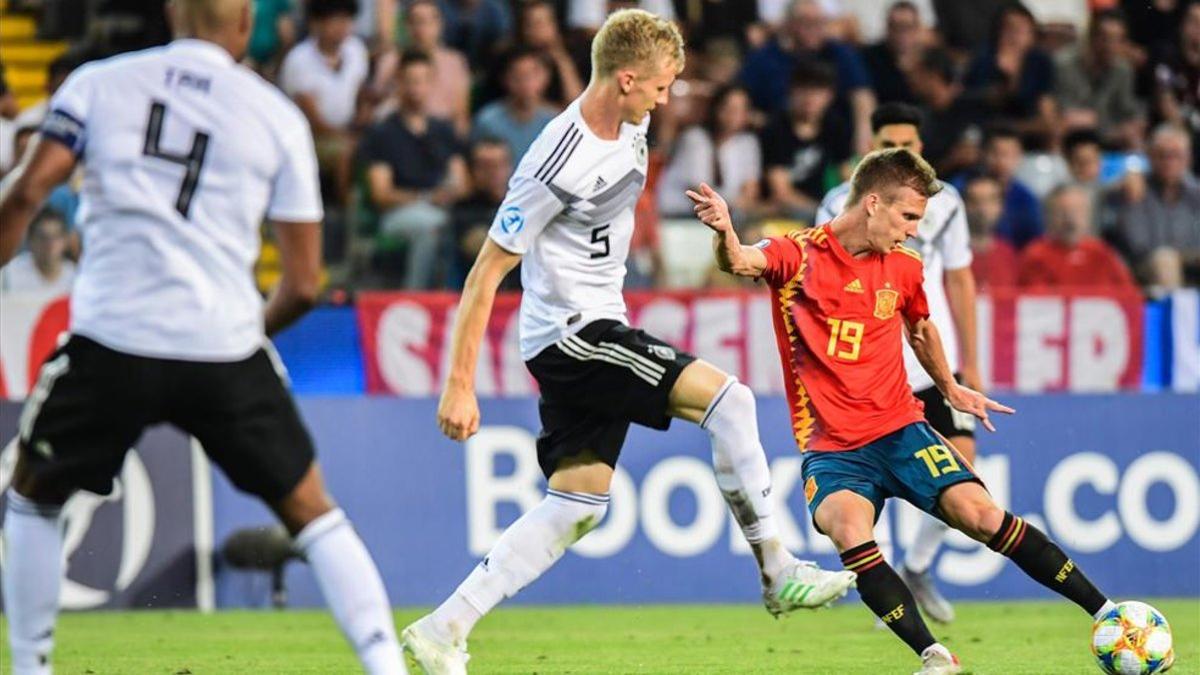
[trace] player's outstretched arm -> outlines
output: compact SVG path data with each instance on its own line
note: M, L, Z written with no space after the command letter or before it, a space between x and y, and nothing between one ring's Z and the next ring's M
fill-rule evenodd
M917 358L952 407L963 412L969 413L978 418L989 431L996 431L989 418L989 411L1013 414L1014 410L997 402L970 388L957 384L947 360L938 331L931 321L927 318L908 324L909 341Z
M693 201L696 215L704 224L714 231L714 253L719 267L722 271L739 276L760 277L766 268L768 262L765 255L759 248L742 245L734 228L726 201L706 183L699 185L699 191L688 190L685 194Z
M505 250L489 238L482 248L466 279L451 337L451 358L437 413L439 427L446 436L457 441L465 440L478 431L480 420L478 404L474 390L475 373L479 349L492 309L498 286L505 276L519 263L521 256Z
M76 164L76 156L66 145L54 140L44 139L39 135L0 192L0 266L7 264L16 253L25 235L28 226L52 189L68 179Z
M297 320L314 307L320 294L321 254L320 222L273 222L275 240L280 252L282 272L279 282L269 295L264 310L264 325L267 335L273 335Z

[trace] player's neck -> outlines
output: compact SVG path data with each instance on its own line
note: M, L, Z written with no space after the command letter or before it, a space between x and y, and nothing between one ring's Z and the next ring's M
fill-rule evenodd
M592 81L581 96L580 105L580 113L584 121L595 136L603 140L617 140L620 136L621 118L618 93L610 84Z
M857 259L869 256L872 252L869 240L866 219L857 217L854 212L847 212L840 215L830 222L828 226L835 239L846 251L849 255Z
M197 40L213 44L228 53L235 61L240 60L237 50L237 38L223 34L209 34L204 32L180 31L174 35L174 39L179 40Z

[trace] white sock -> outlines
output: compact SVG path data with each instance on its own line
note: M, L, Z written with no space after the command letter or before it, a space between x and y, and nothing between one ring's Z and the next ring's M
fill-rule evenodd
M59 517L62 507L39 505L9 489L4 525L4 541L5 561L2 578L5 607L8 623L14 675L49 675L51 671L50 661L54 644L53 639L63 568L62 536Z
M1105 603L1093 616L1094 621L1099 621L1103 616L1117 606L1112 600L1107 600Z
M454 641L465 640L478 620L506 598L513 596L556 563L569 547L598 525L607 511L609 495L549 490L544 500L517 520L502 534L488 554L461 584L453 595L432 613L434 627Z
M714 471L717 483L724 497L748 542L753 546L779 538L770 503L771 474L758 433L755 399L750 389L731 375L713 399L699 425L710 435ZM783 546L761 546L765 571L772 575L793 559Z
M949 526L938 518L925 514L920 523L912 544L905 553L904 565L909 571L919 574L926 572L930 567L937 552L941 546Z
M373 560L342 510L336 508L311 521L295 538L295 546L306 558L336 622L355 651L366 673L370 675L389 675L406 673L385 588Z

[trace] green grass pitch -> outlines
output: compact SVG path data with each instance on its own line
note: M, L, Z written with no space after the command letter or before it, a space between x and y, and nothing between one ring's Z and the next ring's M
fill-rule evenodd
M761 673L852 674L911 673L918 664L914 656L886 630L876 630L865 606L845 601L832 610L798 614L775 622L759 607L741 605L509 607L502 608L481 622L471 641L471 673ZM356 664L327 613L316 611L230 611L207 615L190 612L66 613L59 624L55 673L59 675L98 674L354 673ZM1065 602L1016 602L1012 603L959 603L956 623L935 629L935 634L961 656L967 671L979 675L1098 673L1088 649L1089 622L1077 608ZM1200 673L1200 599L1174 600L1150 600L1171 620L1178 656L1173 675ZM420 610L397 611L398 628L418 617ZM5 639L0 649L0 671L6 672L7 625L0 620Z

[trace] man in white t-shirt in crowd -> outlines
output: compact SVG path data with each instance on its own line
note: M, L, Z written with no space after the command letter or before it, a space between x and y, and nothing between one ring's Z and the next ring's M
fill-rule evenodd
M42 293L60 295L69 293L75 274L75 263L66 258L67 240L67 229L63 217L55 211L43 209L31 224L28 235L28 250L19 254L0 271L0 293Z
M369 58L366 46L353 32L358 0L307 0L306 15L309 37L298 44L285 57L280 70L279 85L296 103L309 121L316 143L317 154L323 177L332 178L339 194L343 194L349 182L351 155L356 142L351 130L357 118L359 93L369 74Z
M982 391L976 357L975 284L971 269L972 255L964 205L958 191L944 182L943 189L930 198L912 244L922 256L924 268L924 289L928 300L931 320L945 338L944 345L947 360L955 370L956 377L963 385ZM927 515L922 521L912 545L907 548L903 566L898 568L901 577L910 588L923 613L935 621L946 623L954 619L953 608L935 587L929 571L947 529L946 523ZM904 343L905 370L914 393L924 404L926 421L970 462L975 460L974 418L952 408L920 364L911 348ZM875 110L871 117L874 150L902 147L918 154L922 151L919 110L906 104L888 103ZM828 192L818 209L816 224L828 223L842 211L850 191L850 183L844 183Z

